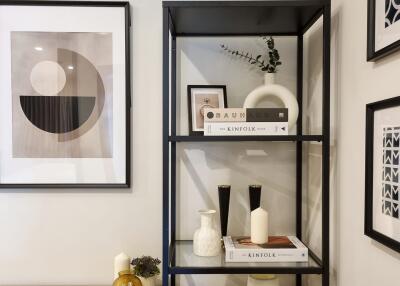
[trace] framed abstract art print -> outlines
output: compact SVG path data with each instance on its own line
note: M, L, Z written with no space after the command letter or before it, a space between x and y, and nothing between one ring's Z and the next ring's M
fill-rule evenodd
M95 188L102 187L130 187L130 106L129 3L123 2L5 1L0 4L0 188L63 187Z
M188 98L189 134L195 136L204 134L204 108L227 108L227 100L226 85L187 85Z
M374 61L400 49L400 0L368 0L368 11L367 56L367 61Z
M400 147L400 97L396 97L385 100L368 104L366 108L366 158L365 181L365 234L377 241L400 253Z

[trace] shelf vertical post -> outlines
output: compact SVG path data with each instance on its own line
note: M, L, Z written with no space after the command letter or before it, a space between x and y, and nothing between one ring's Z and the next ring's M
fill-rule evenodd
M176 200L177 196L176 191L176 152L177 142L171 142L171 243L175 244L176 238ZM176 137L176 72L176 37L173 33L171 41L171 105L171 135ZM171 286L175 286L175 275L171 273ZM172 253L172 258L171 262L172 266L175 266L175 254L176 253ZM175 252L175 247L171 251Z
M170 155L169 140L169 97L169 83L170 85L169 73L169 11L168 7L163 7L163 84L163 102L162 100L163 108L163 174L163 229L162 236L163 240L162 261L163 259L162 268L162 285L169 285L169 259L170 255L169 251L170 237L169 229L170 217L169 212L170 208L170 197L169 193L170 189L169 172Z
M323 84L322 82L323 96L322 104L323 112L323 120L322 124L323 128L322 159L322 261L323 265L322 286L329 286L330 262L330 190L329 192L330 184L330 104L330 41L331 19L331 10L330 1L324 5L323 12Z
M303 145L301 140L296 142L296 235L301 241L302 237L302 174L302 149ZM302 128L303 124L302 120L303 114L303 35L301 31L297 38L297 99L299 107L299 112L297 122L297 135L302 135L303 131ZM301 278L301 274L296 274L296 286L301 286L302 282Z

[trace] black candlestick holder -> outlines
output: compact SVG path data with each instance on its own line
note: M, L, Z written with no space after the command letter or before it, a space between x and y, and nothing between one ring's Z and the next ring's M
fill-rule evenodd
M260 185L249 185L249 192L250 208L250 212L260 207L261 191L262 186Z
M228 218L229 214L229 210L230 192L231 186L229 185L220 185L218 186L219 206L220 210L220 214L221 232L222 236L226 236L227 234Z

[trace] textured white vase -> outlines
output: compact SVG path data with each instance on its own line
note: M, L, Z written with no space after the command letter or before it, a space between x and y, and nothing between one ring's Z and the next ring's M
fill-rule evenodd
M288 109L288 129L292 128L296 123L299 111L297 100L293 94L285 87L281 85L275 83L275 73L264 73L264 85L259 86L255 89L247 96L243 106L245 108L256 108L259 102L269 97L275 97L279 99L283 103L284 107Z
M196 255L201 256L215 256L220 253L221 245L219 232L214 228L214 217L217 211L213 210L200 210L199 212L201 219L201 227L195 231L193 239L193 250Z
M276 275L271 274L263 275L259 274L255 274L253 275L249 275L248 278L247 282L247 286L279 286L279 280L276 276Z
M138 277L140 280L142 284L142 286L155 286L155 276L147 278L142 277L138 276Z

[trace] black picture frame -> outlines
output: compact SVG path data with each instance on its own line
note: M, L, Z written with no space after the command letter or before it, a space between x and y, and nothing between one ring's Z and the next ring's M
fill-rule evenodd
M131 66L130 43L131 39L130 34L131 24L130 3L127 1L55 1L33 0L33 1L18 0L12 1L0 1L0 6L45 6L68 7L99 7L120 8L124 8L124 16L125 52L125 81L126 99L125 114L126 136L125 181L124 183L89 183L91 184L82 183L72 184L74 183L46 184L7 184L0 183L0 189L52 189L56 188L65 189L79 189L83 188L88 189L114 189L131 188L131 107L132 103L131 96Z
M194 131L192 127L193 121L192 106L191 93L192 89L204 88L205 89L209 88L211 89L215 89L219 88L223 90L224 109L225 108L227 108L227 98L226 85L189 85L187 86L188 106L188 111L189 131L189 135L192 136L203 136L205 132L201 131Z
M368 0L368 14L367 47L367 61L372 62L376 61L382 58L399 50L400 48L400 39L385 47L379 50L376 50L375 45L376 32L375 28L376 12L376 0ZM382 0L377 0L380 1Z
M400 106L400 96L380 101L366 104L366 130L365 153L365 195L364 234L369 237L390 248L400 253L400 242L385 235L373 228L373 219L374 215L373 210L373 180L374 164L373 160L374 154L374 113L377 111Z

